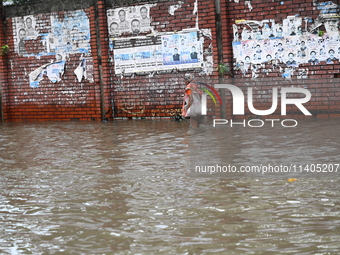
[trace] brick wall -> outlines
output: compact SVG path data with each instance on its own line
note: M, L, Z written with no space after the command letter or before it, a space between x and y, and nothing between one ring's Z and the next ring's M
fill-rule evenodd
M332 63L326 63L326 61L321 61L317 65L303 61L293 68L293 71L289 78L285 77L287 65L282 60L273 62L252 63L246 71L239 68L239 64L234 57L233 62L233 67L234 79L228 81L241 87L245 94L248 87L254 87L254 106L260 109L269 109L271 105L272 101L271 91L272 87L299 87L307 89L311 92L312 96L311 100L305 104L306 108L312 113L312 117L335 118L340 116L339 91L339 60L332 61ZM243 20L254 21L274 20L276 24L282 23L288 17L296 17L302 19L303 33L306 25L308 30L319 21L323 22L314 32L324 31L326 32L321 39L327 38L327 27L324 26L327 21L338 21L335 14L339 13L339 8L333 8L334 13L322 16L322 9L328 1L280 1L276 0L268 2L257 0L251 2L249 7L245 1L230 1L225 8L226 17L223 29L226 34L232 34L231 26ZM297 107L293 106L288 108L286 117L307 118ZM224 58L225 62L230 63L231 59L231 43L224 50ZM340 47L340 41L331 46L324 43L318 45L326 45L325 49ZM270 117L280 117L280 104L278 110ZM227 93L227 100L232 101L231 93ZM227 112L229 113L228 117L232 117L230 107ZM288 38L291 40L298 40L293 36ZM247 115L252 115L247 108L246 109ZM275 41L275 38L270 38L270 42ZM303 22L308 18L307 25ZM334 36L338 36L338 28L337 31ZM283 54L288 54L287 49ZM240 36L242 31L238 30ZM269 116L262 116L263 119ZM299 44L294 47L300 47ZM308 35L304 34L307 39Z
M10 52L0 57L2 92L3 118L7 121L97 120L119 118L148 117L170 117L180 114L184 86L183 77L186 72L194 73L198 80L209 84L220 83L228 83L238 85L246 96L248 87L253 87L254 96L253 104L256 109L269 109L271 105L271 93L273 85L279 88L295 86L308 89L312 94L312 98L305 106L315 117L340 117L340 92L338 80L340 64L338 60L331 64L321 62L316 65L301 63L288 78L284 75L286 66L280 62L273 68L273 62L252 63L247 70L240 68L237 58L237 52L233 51L234 25L239 25L239 20L251 20L256 21L273 20L278 24L289 16L306 17L310 18L312 26L320 15L320 8L315 1L273 1L266 3L260 0L246 1L221 1L221 46L218 42L216 24L215 1L210 0L202 1L188 0L180 2L176 1L151 1L147 3L139 1L88 1L81 4L70 1L68 4L48 1L43 9L42 5L34 4L4 7L4 22L0 24L0 29L4 36L0 36L1 45L9 44ZM164 35L184 34L188 31L197 31L198 39L202 41L200 67L167 66L161 70L156 69L145 72L116 73L119 62L114 54L118 40L132 41L140 38L160 38ZM123 33L116 37L109 34L108 10L133 7L138 8L143 5L148 5L151 31L143 31L136 36L128 33ZM89 24L88 51L82 52L75 46L69 51L64 50L65 42L59 42L50 47L59 46L54 50L46 47L47 37L51 35L56 38L55 26L69 26L73 22L72 18L82 12L80 20ZM33 17L38 35L25 41L26 55L18 51L19 31L15 23L20 17ZM57 63L56 56L62 52L64 64L63 73L56 82L51 81L46 67L42 73L44 77L37 83L32 83L29 78L31 73L49 63ZM239 118L232 115L232 96L227 89L225 98L227 118ZM209 99L208 115L219 117L221 113L220 105L215 106ZM293 106L288 108L287 117L305 117L300 110ZM219 57L231 72L219 76L217 71ZM86 71L80 82L75 72L82 62L86 63ZM280 117L280 105L271 117ZM253 116L245 103L245 114ZM211 60L213 65L210 71L206 68ZM160 47L159 42L151 47ZM317 29L326 30L323 25ZM68 39L61 36L62 41ZM135 50L133 46L127 50Z
M181 109L183 93L185 86L183 78L185 72L193 72L199 80L213 83L216 79L216 72L208 75L198 68L194 69L182 70L174 69L161 72L156 71L151 73L121 76L114 74L114 63L112 63L111 71L113 88L112 93L112 97L114 100L114 114L115 118L128 117L167 117L181 114ZM173 6L178 4L178 1L160 2L150 8L151 25L155 31L165 34L177 31L179 32L189 28L196 28L196 21L200 30L210 29L213 36L216 32L215 23L215 9L213 1L199 1L197 6L198 12L198 16L194 13L195 5L195 0L189 0L182 3L180 7L175 11L173 15L169 14L169 9ZM211 48L214 50L211 52L213 59L217 59L217 44L215 36L211 38L204 36L203 50L207 51ZM210 53L206 53L203 57L203 61L206 61L207 57ZM217 68L217 63L214 63L213 69Z
M96 45L96 31L91 28L90 35L90 42L91 48L90 52L86 53L86 58L94 61L94 81L91 82L84 79L80 82L77 81L74 71L84 57L83 53L74 52L69 54L65 54L65 61L64 72L61 77L60 81L52 82L45 72L37 87L30 86L29 74L38 68L48 63L56 62L57 51L53 52L47 52L46 47L43 42L42 37L53 30L53 24L51 24L51 15L61 20L77 18L72 10L67 12L61 11L59 12L38 14L34 15L36 28L38 35L36 38L25 41L26 55L22 55L15 52L16 46L18 42L13 18L6 18L6 31L7 43L11 49L7 57L7 61L8 78L4 85L5 89L4 98L4 118L9 121L33 121L37 120L42 121L65 120L101 120L100 105L100 97L99 74L97 65L98 57L96 47L91 47ZM95 12L94 8L88 8L84 10L86 17L89 17L90 27L95 27Z

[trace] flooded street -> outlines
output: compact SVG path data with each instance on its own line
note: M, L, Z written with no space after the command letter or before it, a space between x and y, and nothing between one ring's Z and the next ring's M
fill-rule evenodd
M340 254L340 168L335 171L336 164L340 164L340 141L339 130L340 120L315 120L301 121L297 127L249 128L204 125L197 130L189 130L187 122L178 122L170 120L133 120L104 123L61 122L39 123L4 123L0 128L0 254L193 254ZM231 174L198 174L193 171L196 165L212 164L229 165L239 168L244 165L293 165L297 171L288 175L276 173L272 176L262 173L237 175ZM327 172L315 172L299 171L299 165L313 164L327 164ZM335 168L330 173L329 163ZM297 178L290 183L287 178Z

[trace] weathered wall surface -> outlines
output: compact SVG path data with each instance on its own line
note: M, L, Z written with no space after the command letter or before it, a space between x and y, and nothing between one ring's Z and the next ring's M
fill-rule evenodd
M8 73L3 82L3 93L4 115L5 120L73 120L101 119L100 98L100 89L98 77L98 67L95 63L99 61L96 49L97 42L95 24L98 15L93 6L79 10L61 11L42 13L30 14L23 8L23 16L7 17L5 27L7 43L11 51L5 55ZM54 2L52 9L58 5Z
M246 93L248 87L254 87L254 108L269 109L272 101L272 87L293 86L307 88L312 94L312 99L305 105L315 117L340 117L340 91L337 79L340 75L339 9L335 3L320 1L277 1L265 2L261 0L246 1L240 0L221 1L217 9L213 0L162 1L100 1L86 0L81 1L57 1L5 7L0 39L2 45L9 45L9 53L0 56L3 115L4 121L63 120L95 120L130 117L167 117L180 114L184 86L183 77L185 72L195 73L197 80L211 84L224 82L236 84ZM219 61L230 68L230 73L219 78L217 70ZM232 96L226 91L227 107L227 117L232 117ZM304 116L298 108L289 107L289 116ZM220 112L219 105L210 115L218 116ZM280 116L279 107L273 116ZM217 29L219 21L222 29ZM246 107L245 112L252 115Z
M108 8L107 13L109 29L110 47L110 54L112 66L111 73L113 88L112 95L114 99L115 117L152 117L173 116L181 113L181 106L184 86L183 77L184 72L194 72L203 79L211 79L213 70L213 48L217 47L216 42L213 38L215 19L214 3L210 1L200 1L190 0L184 2L172 1L164 3L153 3L124 7ZM119 14L124 13L128 22L126 27L122 27ZM140 21L136 32L130 26L136 19ZM146 13L145 22L142 16L143 8ZM117 32L113 26L119 27Z
M91 120L118 117L152 117L173 116L180 113L184 85L183 76L185 71L195 72L199 76L211 81L213 72L213 50L217 42L213 39L214 27L214 4L210 1L199 2L192 0L184 2L176 1L172 2L160 1L145 3L119 3L107 1L83 1L81 9L78 2L72 2L66 7L64 2L59 5L58 1L42 5L22 5L17 8L13 6L5 7L6 19L5 28L7 41L11 51L6 55L7 75L3 77L3 103L5 120ZM120 23L119 11L124 11L126 16L125 27L120 27L119 35L112 32L110 25L115 22ZM139 22L137 29L133 29L133 18ZM177 47L178 56L173 52Z
M233 72L238 81L233 82L242 86L244 91L250 86L259 92L255 92L254 104L260 109L267 109L271 107L272 87L291 86L306 88L312 93L312 99L305 105L315 117L339 117L340 111L339 94L339 84L340 66L339 7L336 2L326 1L279 1L275 0L270 2L258 1L230 1L226 8L228 14L225 18L230 22L225 24L224 31L231 30L232 37L231 41L233 56ZM301 111L294 107L290 107L290 115L301 115ZM230 49L224 56L226 62L230 61Z

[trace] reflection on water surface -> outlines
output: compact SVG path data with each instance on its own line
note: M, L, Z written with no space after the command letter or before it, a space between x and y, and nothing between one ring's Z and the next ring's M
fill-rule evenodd
M138 120L107 123L36 123L23 124L7 123L0 128L0 254L340 254L340 221L339 176L311 178L300 176L293 182L289 183L284 175L273 178L247 176L239 178L225 176L213 176L209 178L198 178L190 173L189 158L193 153L191 146L203 144L203 151L213 147L207 155L231 164L252 164L288 162L307 163L322 161L339 161L340 139L337 132L340 121L304 121L295 129L276 128L272 129L213 128L209 125L202 126L199 130L189 130L187 122ZM204 143L205 138L211 139Z

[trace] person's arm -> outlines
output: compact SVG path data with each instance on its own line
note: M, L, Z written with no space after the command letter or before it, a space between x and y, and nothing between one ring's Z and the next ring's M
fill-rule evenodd
M189 98L187 108L188 110L190 108L193 102L192 92L191 89L187 89L185 92L188 96Z

